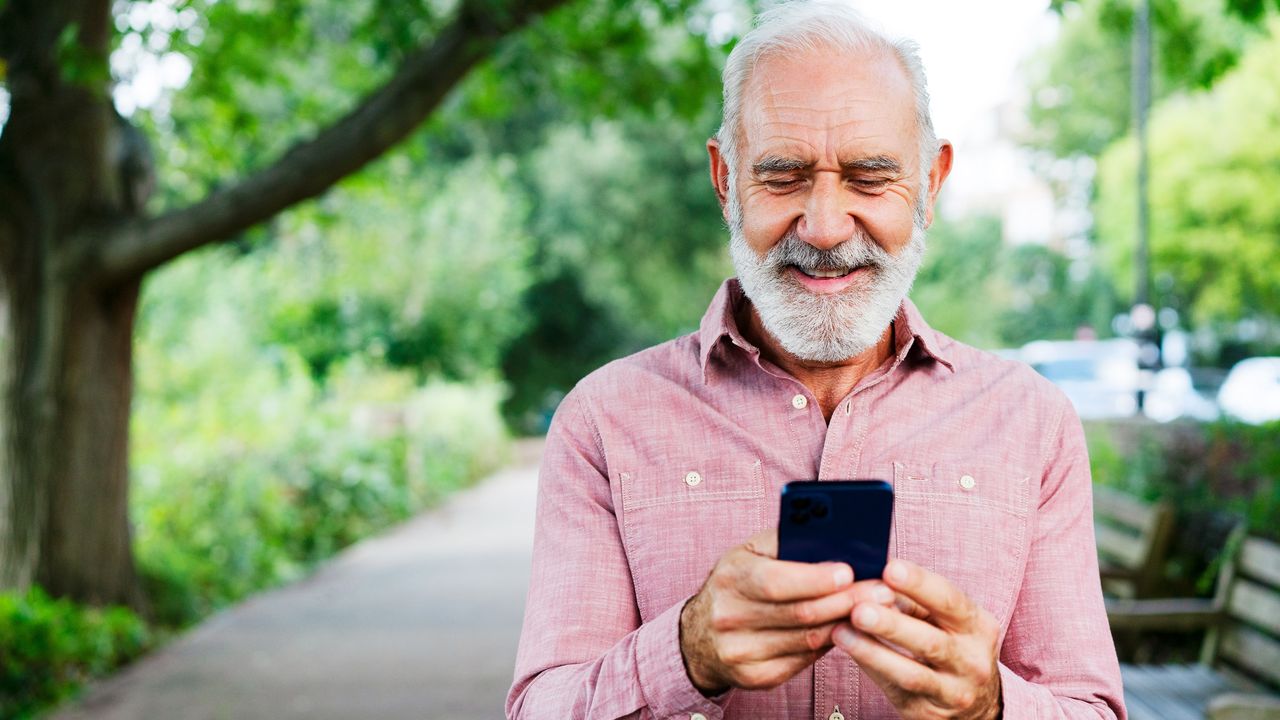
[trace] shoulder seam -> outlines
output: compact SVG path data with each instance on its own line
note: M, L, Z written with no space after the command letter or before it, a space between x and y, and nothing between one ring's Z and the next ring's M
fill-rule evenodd
M584 422L589 429L597 452L606 469L606 478L608 475L607 469L609 463L603 445L603 440L593 414L588 411L586 398L581 398L577 400L579 418Z

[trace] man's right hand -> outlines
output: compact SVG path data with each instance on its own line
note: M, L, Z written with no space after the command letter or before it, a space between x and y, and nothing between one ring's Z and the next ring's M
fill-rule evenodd
M854 583L853 570L845 563L803 563L777 560L777 529L761 533L722 556L698 593L685 604L680 617L680 644L685 666L693 685L708 697L731 688L762 689L778 686L817 660L832 647L832 629L848 619L855 603L871 601L886 605L893 604L895 595L879 580Z

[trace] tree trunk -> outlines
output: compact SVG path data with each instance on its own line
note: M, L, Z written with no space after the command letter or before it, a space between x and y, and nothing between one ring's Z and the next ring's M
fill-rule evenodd
M6 302L9 318L6 371L5 440L0 473L9 492L0 544L0 586L25 587L34 581L55 596L68 596L93 604L123 603L141 609L144 605L132 558L128 506L127 436L131 391L131 343L138 292L137 282L101 293L54 286L33 294L9 293Z
M0 142L0 404L0 588L21 590L36 582L53 594L96 604L123 603L142 609L142 596L132 558L127 515L127 439L131 386L131 342L141 274L108 284L97 282L82 255L110 227L138 214L138 197L131 197L122 170L124 130L112 108L105 73L110 24L107 0L10 0L4 14L12 111ZM75 63L61 54L73 37Z

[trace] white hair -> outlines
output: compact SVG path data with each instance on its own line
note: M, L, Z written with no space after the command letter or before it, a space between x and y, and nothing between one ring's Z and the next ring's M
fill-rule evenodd
M896 58L906 74L913 90L922 175L926 184L929 169L937 155L938 143L930 116L927 83L917 44L906 38L892 38L873 26L859 12L837 0L792 0L778 5L760 14L756 20L756 26L743 37L730 54L723 71L723 104L722 125L715 135L732 177L737 173L742 134L742 95L756 66L764 59L775 54L835 49L855 53L886 51Z

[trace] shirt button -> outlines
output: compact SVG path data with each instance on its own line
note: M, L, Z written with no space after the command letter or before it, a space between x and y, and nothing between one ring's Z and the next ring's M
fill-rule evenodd
M696 471L691 471L686 474L684 479L687 485L691 487L697 486L702 480L701 475Z
M971 475L965 474L960 478L959 483L961 487L967 490L974 488L976 483L975 479Z
M828 720L845 720L844 715L839 711L838 704L832 713L828 716Z
M707 720L706 716L701 713L695 713L697 712L691 714L689 720Z
M808 401L806 397L802 394L796 394L792 399L792 405L797 409L803 409L807 407Z

